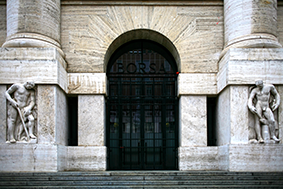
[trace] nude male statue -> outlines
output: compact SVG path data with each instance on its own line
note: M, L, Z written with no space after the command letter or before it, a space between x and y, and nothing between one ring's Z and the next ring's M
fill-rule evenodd
M273 85L269 84L263 84L263 80L258 80L254 83L256 84L256 88L254 88L251 92L248 102L248 107L251 112L255 114L255 131L257 136L258 142L263 143L264 141L262 137L260 123L262 123L269 126L271 140L272 138L275 142L280 140L276 138L275 131L276 124L273 113L279 106L280 104L280 96L276 89ZM271 107L269 105L270 100L270 96L271 94L274 96L275 100ZM255 107L253 104L253 99L256 99L256 102Z
M16 141L15 136L15 132L18 131L17 136L19 140L22 133L24 128L24 124L27 126L28 134L27 138L31 137L30 138L34 139L37 137L33 134L34 128L34 118L32 112L35 105L35 97L34 90L30 90L35 86L34 82L27 82L23 84L14 84L6 91L5 96L8 101L9 101L8 114L8 135L9 139L8 139L11 143L15 143ZM21 123L18 129L19 130L16 130L17 124L19 121L21 117L21 122Z

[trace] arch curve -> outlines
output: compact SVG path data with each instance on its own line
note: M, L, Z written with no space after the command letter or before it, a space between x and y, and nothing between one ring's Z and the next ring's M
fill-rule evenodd
M134 29L136 30L131 30L126 32L122 34L113 41L108 48L105 54L104 61L104 70L106 73L108 63L112 55L119 47L128 42L135 40L144 39L156 42L163 46L171 53L174 58L176 62L178 71L180 71L180 56L177 50L177 49L171 41L165 36L160 33L153 30L143 29Z

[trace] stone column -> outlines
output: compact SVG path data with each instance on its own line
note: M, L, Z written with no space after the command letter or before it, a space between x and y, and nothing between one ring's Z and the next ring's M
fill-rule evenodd
M278 48L283 47L278 43L277 36L277 0L264 0L266 1L259 0L224 0L225 32L225 46L223 51L221 57L231 48Z
M60 42L60 0L7 0L7 37L5 42L2 47L51 47L55 48L59 51L62 56L65 55L61 49Z

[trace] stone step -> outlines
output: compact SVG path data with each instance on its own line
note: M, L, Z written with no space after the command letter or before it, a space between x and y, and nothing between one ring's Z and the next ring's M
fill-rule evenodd
M73 188L71 187L80 188L111 188L115 187L128 188L207 188L231 187L238 188L283 188L283 172L273 173L268 173L232 172L216 171L190 172L168 171L131 171L107 171L105 172L68 172L46 173L0 173L0 188Z

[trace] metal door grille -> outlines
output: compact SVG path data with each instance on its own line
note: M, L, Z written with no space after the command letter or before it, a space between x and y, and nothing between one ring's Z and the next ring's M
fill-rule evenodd
M109 63L107 76L108 80L108 88L109 94L107 98L107 129L108 169L113 170L130 170L177 169L178 161L177 153L178 143L178 106L176 65L173 58L163 53L167 51L162 47L152 42L146 41L134 41L121 48ZM157 49L152 47L158 47Z

